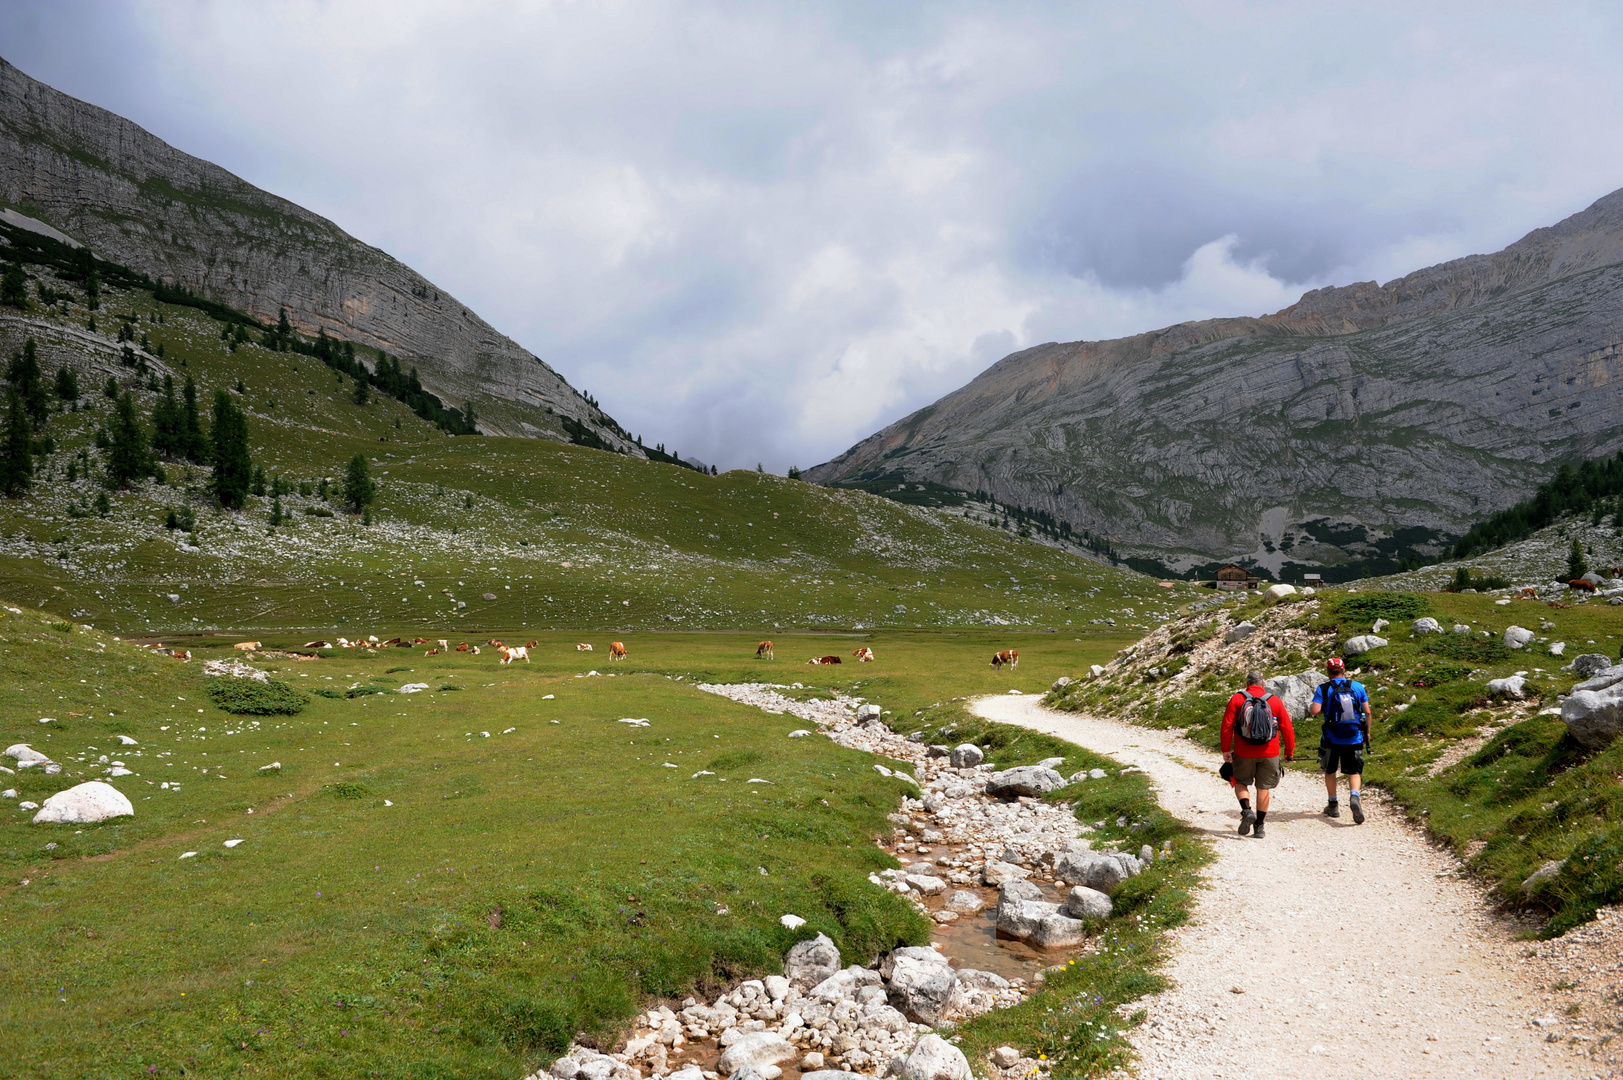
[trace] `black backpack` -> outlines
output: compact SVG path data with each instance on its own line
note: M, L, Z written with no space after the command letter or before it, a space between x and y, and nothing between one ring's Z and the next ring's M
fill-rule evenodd
M1265 691L1261 697L1254 697L1247 691L1243 691L1245 699L1235 720L1234 731L1239 738L1252 745L1267 745L1278 735L1278 724L1269 704L1272 696Z

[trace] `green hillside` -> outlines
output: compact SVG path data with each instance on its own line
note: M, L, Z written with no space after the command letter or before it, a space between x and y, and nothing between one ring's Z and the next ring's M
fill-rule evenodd
M0 314L0 348L10 357L34 338L44 379L53 385L59 366L74 368L82 393L75 408L51 396L52 416L41 431L53 451L36 459L35 485L24 497L0 500L0 592L74 620L126 633L305 628L319 635L594 626L650 629L1010 625L1111 631L1151 626L1175 599L1141 577L1002 533L949 510L906 507L884 499L741 470L713 477L685 468L544 440L448 435L387 396L356 405L354 381L307 355L223 339L231 325L193 307L158 302L148 290L102 287L95 312L70 284L47 277L27 281L28 308ZM105 452L95 444L116 410L103 385L130 392L147 427L165 375L195 379L204 412L217 390L227 390L247 413L251 454L269 486L239 514L216 510L205 466L166 462L164 483L145 481L126 491L108 491ZM369 527L337 503L345 465L357 452L369 458L380 490ZM197 522L192 533L164 527L171 511L189 512ZM269 525L278 480L286 524Z

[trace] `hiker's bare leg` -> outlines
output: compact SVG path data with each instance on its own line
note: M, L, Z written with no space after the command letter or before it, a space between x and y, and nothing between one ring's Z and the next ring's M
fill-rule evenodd
M1256 809L1260 812L1266 812L1269 810L1271 798L1271 789L1263 788L1258 787L1256 798Z
M1337 787L1337 774L1333 772L1325 774L1324 778L1329 800L1336 800L1338 792Z
M1238 800L1243 803L1249 800L1250 796L1247 785L1235 784L1234 789Z
M1360 794L1361 780L1361 774L1349 774L1347 778L1348 779L1351 795L1355 796Z

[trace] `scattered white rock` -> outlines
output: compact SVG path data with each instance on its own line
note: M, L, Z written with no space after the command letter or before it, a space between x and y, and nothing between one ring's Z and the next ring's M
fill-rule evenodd
M1385 647L1390 643L1387 639L1371 634L1369 635L1360 635L1349 639L1343 646L1343 655L1348 657L1357 656L1377 648Z
M1503 639L1504 644L1513 649L1520 649L1533 640L1535 636L1533 631L1513 624L1504 632Z
M790 732L787 737L792 738L797 738L808 737L813 733L808 730L802 729L797 729L797 730Z
M238 838L232 839L223 842L223 846L227 848L234 848L242 843L244 839Z
M1503 678L1490 680L1486 687L1489 693L1495 695L1501 695L1519 700L1523 698L1526 679L1520 675L1514 675Z
M780 917L780 924L791 930L796 929L805 924L806 920L798 915L790 914L785 914Z
M1294 586L1287 583L1277 583L1263 590L1263 596L1269 599L1278 599L1295 594L1297 590Z
M196 857L198 853L197 851L188 851L183 853L179 857L179 859L186 859Z
M1247 639L1253 635L1257 629L1256 625L1248 621L1243 621L1225 631L1225 644L1233 644Z
M958 1048L934 1033L921 1037L906 1058L901 1074L908 1080L971 1080L972 1074L967 1058Z
M122 745L131 746L138 745L137 740L127 735L118 735L117 737L120 741Z
M90 781L57 793L49 797L33 819L33 823L88 824L123 816L134 816L134 809L129 799L110 785L100 781Z
M1417 635L1439 634L1443 632L1441 626L1435 618L1428 616L1414 620L1411 627L1413 633Z

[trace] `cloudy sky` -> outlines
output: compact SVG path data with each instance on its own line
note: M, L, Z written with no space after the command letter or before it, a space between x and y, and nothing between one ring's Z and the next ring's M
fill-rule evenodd
M131 118L168 141L324 215L421 271L590 392L630 430L721 466L814 464L966 381L1005 353L1044 341L1115 337L1203 316L1277 311L1312 286L1391 277L1454 256L1495 249L1623 185L1623 15L1617 5L1113 3L418 3L1 1L0 54L39 79Z

